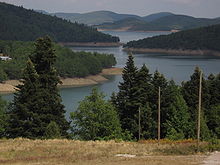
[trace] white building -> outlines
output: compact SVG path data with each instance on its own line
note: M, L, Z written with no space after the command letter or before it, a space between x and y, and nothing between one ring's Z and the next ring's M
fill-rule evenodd
M8 56L0 56L0 58L3 62L4 61L10 60L13 59Z

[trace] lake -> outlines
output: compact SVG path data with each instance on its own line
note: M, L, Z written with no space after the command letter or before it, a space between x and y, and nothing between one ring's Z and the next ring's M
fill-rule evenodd
M136 65L140 68L145 63L150 70L151 74L156 70L164 74L167 79L173 79L179 84L183 81L188 80L193 72L195 67L198 66L202 69L206 76L211 73L216 74L220 72L220 58L216 57L202 56L187 56L173 55L154 53L144 53L140 54L134 54L134 60ZM121 80L121 76L107 76L109 81L101 84L83 87L65 88L60 89L60 93L67 111L66 116L68 120L69 116L69 113L75 110L78 106L78 102L86 96L90 94L92 88L95 86L101 91L105 93L107 97L105 98L109 98L112 92L117 92L118 90L117 86ZM124 68L127 58L127 53L122 51L122 47L70 47L74 51L83 51L104 53L113 54L115 55L117 62L116 67ZM104 32L112 35L120 37L121 41L125 43L131 40L137 39L141 39L147 37L164 34L168 34L168 32ZM3 96L3 98L9 101L13 99L13 94L8 94Z

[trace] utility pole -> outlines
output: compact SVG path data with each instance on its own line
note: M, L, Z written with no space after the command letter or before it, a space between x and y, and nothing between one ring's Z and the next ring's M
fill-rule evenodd
M159 86L158 97L158 144L160 140L160 110L161 106L160 108L161 104L160 106L161 102L161 90Z
M201 116L200 118L201 114L201 106L202 96L201 98L202 94L202 71L200 71L200 75L199 88L199 98L198 113L198 120L197 127L198 125L197 130L197 151L199 151L199 147L200 137L200 120Z
M138 120L139 128L139 141L141 137L141 115L140 106L139 109L139 122Z

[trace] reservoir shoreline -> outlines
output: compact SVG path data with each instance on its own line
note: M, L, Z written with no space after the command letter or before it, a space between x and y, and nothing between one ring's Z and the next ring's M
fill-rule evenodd
M123 50L127 52L142 53L163 53L167 54L184 55L207 55L216 56L220 57L220 52L211 50L189 50L173 49L161 49L157 48L159 49L142 48L124 48Z
M153 31L155 30L129 30L129 28L125 28L113 29L106 29L102 28L104 29L101 28L99 29L98 30L98 31L103 32L104 31L119 32L156 32L154 33L161 32L176 32L180 30L161 30L155 31L157 30Z
M81 47L118 47L123 45L123 43L117 42L59 42L60 45L65 46Z
M121 75L123 69L121 68L109 68L107 69L103 69L101 73L96 75L91 75L84 78L60 78L62 84L58 84L58 87L61 88L79 87L84 86L95 85L109 80L106 77L105 79L105 75ZM12 93L16 92L16 86L19 84L21 84L19 80L8 80L0 84L0 94L5 94Z

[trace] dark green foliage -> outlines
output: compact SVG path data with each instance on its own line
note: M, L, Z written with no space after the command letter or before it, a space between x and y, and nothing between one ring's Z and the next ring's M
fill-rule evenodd
M179 86L175 85L174 81L170 81L166 90L166 104L168 104L169 105L165 108L163 113L165 113L165 121L163 124L163 134L164 132L166 138L173 140L188 138L190 137L192 125L191 127L190 122L190 116L187 105L181 93L180 88Z
M36 12L32 10L28 10L22 7L19 7L0 2L0 18L1 22L0 31L0 40L13 40L28 41L32 41L41 36L48 35L55 41L62 42L119 42L119 37L113 37L109 35L99 32L94 28L82 24L74 23L69 22L71 21L64 20L55 16L46 15Z
M182 87L175 85L174 81L167 82L165 77L157 71L152 76L145 65L139 70L135 67L132 55L129 55L128 60L123 72L123 82L120 83L119 87L119 91L117 94L113 93L111 101L118 111L123 131L128 131L133 134L133 139L138 139L138 122L139 110L140 108L141 130L141 138L148 139L153 139L157 138L158 120L158 97L159 87L161 88L161 138L167 138L173 140L188 138L196 138L198 110L199 81L201 70L197 67L194 73L189 81L183 82ZM202 79L202 101L201 124L201 139L206 140L213 136L219 137L219 132L220 128L219 121L220 114L219 101L220 85L219 81L220 73L216 76L212 75L209 76L208 80Z
M4 137L5 136L6 136L5 132L7 124L7 120L6 107L6 102L3 100L2 99L0 95L0 138Z
M110 102L104 100L104 96L103 94L98 92L96 88L94 88L91 93L91 95L86 97L83 101L81 101L79 106L77 110L76 111L71 113L71 117L73 124L73 130L74 136L80 138L78 139L87 140L92 140L103 139L107 140L112 139L117 139L122 138L120 123L118 117L117 113L115 109Z
M188 30L170 34L168 35L164 35L148 38L146 38L141 40L128 42L124 47L131 48L153 48L157 49L158 48L163 49L167 49L196 50L209 50L220 51L219 43L220 41L220 24L216 25L195 29L189 30Z
M214 105L220 103L220 91L219 93L220 89L220 73L215 76L212 73L208 78L207 83L209 90L209 103L207 104L211 105Z
M160 86L161 100L161 130L164 130L163 127L162 123L164 123L166 119L166 112L164 109L169 106L168 102L167 101L166 91L167 85L167 81L163 74L160 73L156 70L152 78L152 91L151 96L149 102L150 102L150 106L152 110L152 114L153 118L154 121L153 126L152 138L157 138L157 131L158 125L157 127L158 117L158 98L159 88ZM165 132L162 131L161 133L161 137L163 137L165 136Z
M129 54L127 62L122 74L123 82L120 82L119 86L119 91L116 97L115 103L115 107L116 107L118 111L121 124L124 131L130 131L134 136L136 139L138 136L138 110L140 106L140 104L137 99L136 90L137 92L136 83L136 78L138 70L137 69L134 64L133 57L131 54Z
M62 137L63 136L67 136L67 132L65 132L69 129L69 125L64 116L65 112L64 107L61 103L61 98L59 94L58 95L58 90L57 86L60 81L57 74L56 70L54 66L56 61L56 56L54 52L51 40L47 37L43 38L39 38L36 43L36 48L33 55L31 58L33 62L35 65L36 72L38 73L39 77L39 82L40 86L39 88L40 98L38 108L41 109L41 113L43 114L41 120L42 120L42 125L43 123L48 124L48 121L54 121L60 128Z
M61 137L60 129L58 125L55 123L57 122L51 121L47 127L46 128L45 134L45 138L50 139L56 139Z
M191 134L191 137L196 137L196 128L198 116L198 109L199 83L201 70L200 70L197 66L194 72L189 81L183 83L183 87L182 92L184 98L189 108L190 115L191 115L190 119L192 124L193 130ZM202 103L201 122L201 136L204 140L205 139L209 138L209 133L208 128L206 122L206 116L208 112L208 110L207 108L209 104L209 100L208 87L206 82L203 76L202 81Z
M153 88L152 81L152 76L149 72L148 68L144 65L143 65L141 69L138 72L136 76L135 88L136 88L135 94L137 97L136 96L137 102L141 103L140 104L141 118L141 137L145 139L149 139L153 138L154 127L155 125L155 120L153 120L152 107L151 109L150 102Z
M8 79L7 75L1 67L0 70L0 82L4 82L3 81Z
M207 124L209 128L215 136L219 139L220 137L220 103L220 74L219 74L215 76L214 75L210 75L208 78L207 82L209 90L209 94L210 98L209 100L209 104L207 107Z
M0 47L2 48L3 54L8 56L12 58L12 60L6 61L0 61L0 67L7 76L8 79L18 79L22 77L22 69L25 68L25 64L28 59L28 56L33 52L34 48L34 44L31 42L10 41L0 41Z
M12 138L19 137L24 137L31 138L38 137L41 130L39 128L40 122L38 113L37 108L38 100L37 102L38 96L39 85L38 80L39 76L37 73L31 60L27 60L27 65L23 73L23 78L22 83L25 85L18 85L17 88L19 89L15 94L13 102L10 106L9 111L8 129L7 132L8 136Z
M212 105L209 110L209 113L207 115L207 124L209 128L215 136L219 139L220 137L220 121L219 123L220 119L220 104L215 104L217 105Z
M56 51L57 60L55 64L58 72L58 75L62 77L84 77L89 75L94 74L100 73L103 68L108 68L113 66L117 63L113 55L101 54L97 53L75 52L68 48L62 47L54 43L54 48ZM30 55L34 52L34 46L33 42L10 41L0 41L0 46L4 54L10 56L13 60L5 61L0 61L0 80L11 79L18 79L22 78L21 70L25 67L25 63Z
M13 138L16 137L41 138L45 135L46 129L50 122L54 121L60 129L60 135L66 138L68 134L67 131L69 128L69 124L66 120L64 116L65 111L64 107L61 103L61 98L58 93L57 84L60 82L53 64L56 62L56 56L52 47L52 41L47 37L37 39L36 44L35 43L36 48L33 55L31 56L31 60L28 60L26 68L24 71L23 81L22 79L23 85L18 86L18 91L15 95L14 100L9 111L10 118L9 119L8 135Z
M56 64L58 71L59 75L62 77L84 77L93 74L97 74L101 72L103 68L109 68L115 65L116 63L116 59L115 61L114 55L109 55L96 53L78 52L72 52L71 50L62 48L61 53L62 53L61 55L58 51L58 61Z

